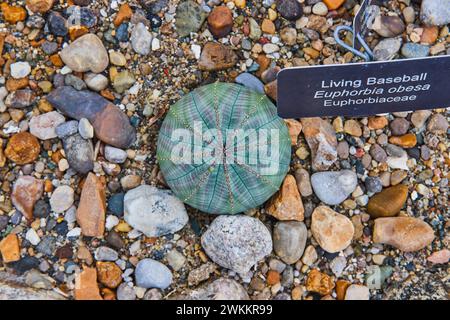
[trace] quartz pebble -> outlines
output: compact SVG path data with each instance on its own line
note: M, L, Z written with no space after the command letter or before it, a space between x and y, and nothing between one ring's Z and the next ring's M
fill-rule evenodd
M51 139L57 137L56 131L56 127L65 122L65 118L59 112L53 111L41 115L32 117L29 123L30 129L30 133L42 140L46 140Z
M10 65L10 69L11 75L14 79L18 79L26 77L30 74L31 70L31 68L28 62L17 62Z

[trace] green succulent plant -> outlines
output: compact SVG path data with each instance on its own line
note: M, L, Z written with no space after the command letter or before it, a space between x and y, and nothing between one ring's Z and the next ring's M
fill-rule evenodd
M287 127L284 121L277 116L276 108L266 96L240 85L216 82L196 89L184 96L170 108L159 131L157 150L157 159L166 182L176 196L189 205L204 212L219 214L233 214L257 207L270 198L279 188L289 168L291 152L291 143Z

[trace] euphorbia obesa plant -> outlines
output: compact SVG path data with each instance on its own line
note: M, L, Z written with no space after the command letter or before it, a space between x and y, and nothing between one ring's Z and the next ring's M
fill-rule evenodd
M217 214L235 214L259 206L278 190L289 168L291 148L288 130L283 120L278 117L276 108L266 96L237 84L223 83L214 83L196 89L186 95L171 107L163 123L159 133L157 156L161 170L168 185L177 197L191 206L205 212Z

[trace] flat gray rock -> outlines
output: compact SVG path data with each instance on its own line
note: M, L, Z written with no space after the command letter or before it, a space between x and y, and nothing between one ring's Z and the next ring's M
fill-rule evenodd
M91 140L86 140L82 138L80 134L75 134L65 138L63 141L64 150L66 154L67 160L71 168L72 168L79 173L85 174L93 170L94 164L94 151L93 146Z
M159 189L155 187L147 185L142 185L127 192L124 198L124 217L126 222L136 229L142 232L149 237L158 237L163 235L175 233L183 228L188 221L188 216L183 203L168 190Z
M248 300L250 299L245 289L241 284L236 281L232 279L224 278L220 278L216 280L195 290L188 292L187 295L181 296L174 298L177 300Z
M420 15L422 22L428 25L437 25L437 26L449 24L450 22L450 5L449 0L423 0L421 7L421 13Z
M342 203L355 189L357 185L357 174L350 170L341 170L343 171L330 172L322 172L314 173L311 177L311 183L315 194L321 201L329 205L336 205Z
M307 228L303 222L293 221L289 221L285 222L279 222L274 226L273 233L273 244L275 253L287 264L292 264L296 262L300 259L303 254L306 245L307 235Z
M151 259L142 259L137 265L135 271L136 285L143 288L154 288L165 289L171 285L173 277L171 271L163 264L155 260Z
M216 218L211 224L208 229L201 237L201 244L206 253L213 261L221 266L232 270L240 274L245 274L258 262L271 253L272 249L272 239L269 231L261 221L255 218L242 215L236 215L232 216L224 215Z

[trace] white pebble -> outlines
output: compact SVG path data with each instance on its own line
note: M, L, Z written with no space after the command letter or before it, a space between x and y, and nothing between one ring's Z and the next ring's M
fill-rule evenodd
M113 229L115 226L119 224L119 222L120 222L118 217L114 215L109 215L108 217L107 215L105 226L108 231Z
M28 62L17 62L12 64L11 63L10 68L11 76L16 79L24 78L25 77L29 75L31 71L31 68Z
M264 52L268 54L276 52L280 49L279 48L277 45L270 43L266 43L268 44L264 44L263 49Z
M58 162L58 169L62 172L66 171L69 167L69 163L68 163L67 159L64 158L62 159Z
M83 118L79 120L78 128L79 134L85 139L89 139L93 138L94 134L94 130L88 119L84 118Z
M328 13L328 9L324 2L319 2L315 4L312 9L312 12L317 15L324 16Z
M79 237L81 234L81 228L77 227L75 228L74 228L68 232L66 236L67 238L72 237Z
M154 38L152 41L151 48L152 46L152 51L155 51L160 49L160 40L158 38Z
M34 229L30 228L27 232L25 236L26 240L30 242L32 245L36 245L39 244L40 240L40 238L39 236Z
M197 60L200 59L201 51L201 47L199 45L193 44L191 46L191 50L194 54L194 55Z

